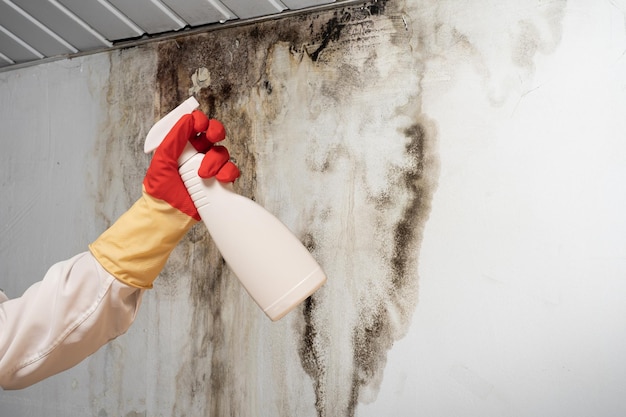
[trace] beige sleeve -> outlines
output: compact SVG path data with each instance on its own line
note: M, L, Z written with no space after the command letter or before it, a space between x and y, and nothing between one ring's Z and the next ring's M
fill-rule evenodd
M143 290L123 284L108 273L88 251L51 267L43 279L30 287L21 297L0 303L0 387L7 389L22 389L74 366L99 349L102 345L124 333L134 320L141 301Z
M119 280L130 286L143 289L150 289L166 263L171 252L188 231L197 221L175 208L165 201L153 198L144 191L142 197L111 226L96 239L89 247L92 254L105 269Z

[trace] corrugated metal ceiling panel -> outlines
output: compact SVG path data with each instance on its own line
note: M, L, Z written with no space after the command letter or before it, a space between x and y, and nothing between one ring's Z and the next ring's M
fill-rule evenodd
M4 29L8 36L13 36L23 42L22 47L36 57L50 56L73 52L72 50L51 36L50 32L46 32L41 26L5 3L0 2L0 24ZM37 50L38 53L32 52ZM26 47L27 44L30 48Z
M78 51L85 51L110 46L110 42L95 33L79 21L72 17L64 7L58 3L52 1L40 0L1 0L17 9L57 36Z
M108 40L113 40L131 38L140 36L145 32L119 11L109 2L94 0L59 0L60 5L61 4L90 27L99 33Z
M156 3L150 0L135 0L131 1L125 0L110 0L111 4L143 30L144 33L157 33L180 30L186 26L187 22L166 5L160 2Z
M222 2L240 18L245 19L260 16L262 16L279 13L286 9L284 5L278 1L273 1L269 0L263 1L235 0L222 0Z
M232 12L228 11L226 7L218 1L194 0L164 0L163 2L166 4L186 22L191 27L214 23L226 20L238 18Z
M280 14L284 11L318 7L332 3L337 0L50 0L0 0L0 71L48 58L98 50L113 46L115 42L159 35L164 33L240 19L251 19ZM349 1L338 0L337 4Z

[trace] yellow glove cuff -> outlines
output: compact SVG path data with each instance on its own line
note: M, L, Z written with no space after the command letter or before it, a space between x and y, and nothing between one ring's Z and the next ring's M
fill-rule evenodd
M89 246L90 251L97 260L106 270L120 281L134 287L146 289L152 288L152 284L163 268L171 252L188 231L197 221L162 200L156 199L147 194L144 190L141 198L108 229Z

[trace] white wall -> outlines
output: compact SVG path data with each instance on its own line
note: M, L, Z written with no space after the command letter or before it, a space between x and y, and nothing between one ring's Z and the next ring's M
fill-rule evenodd
M420 298L409 333L392 348L380 393L374 402L360 407L360 416L618 416L626 414L626 242L626 114L626 2L568 1L562 21L562 38L543 53L541 45L532 61L532 72L511 62L515 47L510 41L521 27L516 21L523 16L541 31L549 2L534 2L530 5L490 4L499 13L484 23L481 13L491 16L482 1L457 14L448 15L452 25L466 28L466 34L475 47L469 59L454 45L427 67L424 85L424 110L438 123L441 175L420 258Z
M146 298L137 323L130 332L75 369L21 392L0 392L0 416L167 415L336 416L617 416L626 414L626 302L626 187L621 183L626 176L626 4L622 1L437 1L396 3L371 21L377 32L366 48L343 49L339 43L322 64L294 58L288 44L273 46L264 71L274 88L271 96L255 90L236 105L260 116L254 119L257 198L297 230L310 230L318 240L316 254L329 274L329 285L320 293L313 319L323 334L314 350L324 375L315 380L303 370L300 354L303 319L298 312L278 324L268 324L235 284L220 284L224 304L220 322L202 315L189 299L193 274L185 264L190 252L200 253L207 242L197 229L179 251L155 290ZM1 206L0 286L15 296L42 275L46 267L81 250L132 201L147 161L132 153L152 122L155 60L150 49L91 56L0 74ZM375 375L357 388L359 405L349 411L354 354L352 333L371 307L383 303L388 279L383 251L394 236L381 234L396 223L407 199L400 185L385 183L393 169L407 165L402 131L419 116L428 127L438 166L436 191L408 289L420 289L416 305L411 294L392 296L415 310L389 321L395 343L372 371ZM201 381L192 394L189 385L199 382L209 361L222 367L224 386L207 388ZM379 217L367 194L390 193L393 204ZM321 94L337 89L344 94L332 98ZM330 162L329 171L307 169ZM357 32L348 41L363 46ZM207 306L205 315L212 315L216 306Z
M84 242L97 236L103 226L93 221L93 202L100 181L95 153L97 134L102 128L106 113L104 92L109 76L109 60L105 54L84 59L66 61L0 74L0 114L1 138L3 150L0 154L0 164L2 187L2 204L0 209L2 237L0 255L3 276L0 286L14 296L21 293L33 282L41 278L47 267L84 249Z

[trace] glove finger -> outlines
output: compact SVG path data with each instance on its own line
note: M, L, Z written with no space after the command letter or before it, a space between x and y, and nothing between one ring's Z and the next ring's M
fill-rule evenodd
M193 119L193 128L196 133L206 131L208 128L210 123L208 118L202 111L198 110L194 110L191 114Z
M215 119L209 119L208 126L206 130L206 136L207 140L214 144L219 142L225 139L226 135L225 129L223 125L219 120Z
M204 113L198 110L194 110L193 112L182 116L166 136L158 151L171 161L176 162L178 158L181 154L188 141L195 141L199 132L203 132L207 130L209 126L209 119ZM202 151L206 152L207 148Z
M219 170L215 177L218 181L223 182L233 182L240 176L240 172L237 166L233 162L229 161Z
M196 150L201 153L207 153L214 144L225 139L226 134L225 129L222 123L215 119L206 119L206 128L190 139L190 141Z
M209 178L215 176L225 164L229 161L230 157L228 150L223 146L213 146L205 155L202 161L198 170L198 175L202 178Z
M205 153L211 148L212 144L207 138L205 133L209 126L210 122L207 116L202 112L198 110L192 111L194 135L189 138L189 141L196 150L201 153Z
M196 135L189 140L193 147L200 153L206 154L213 145L206 137L205 132L201 132Z

